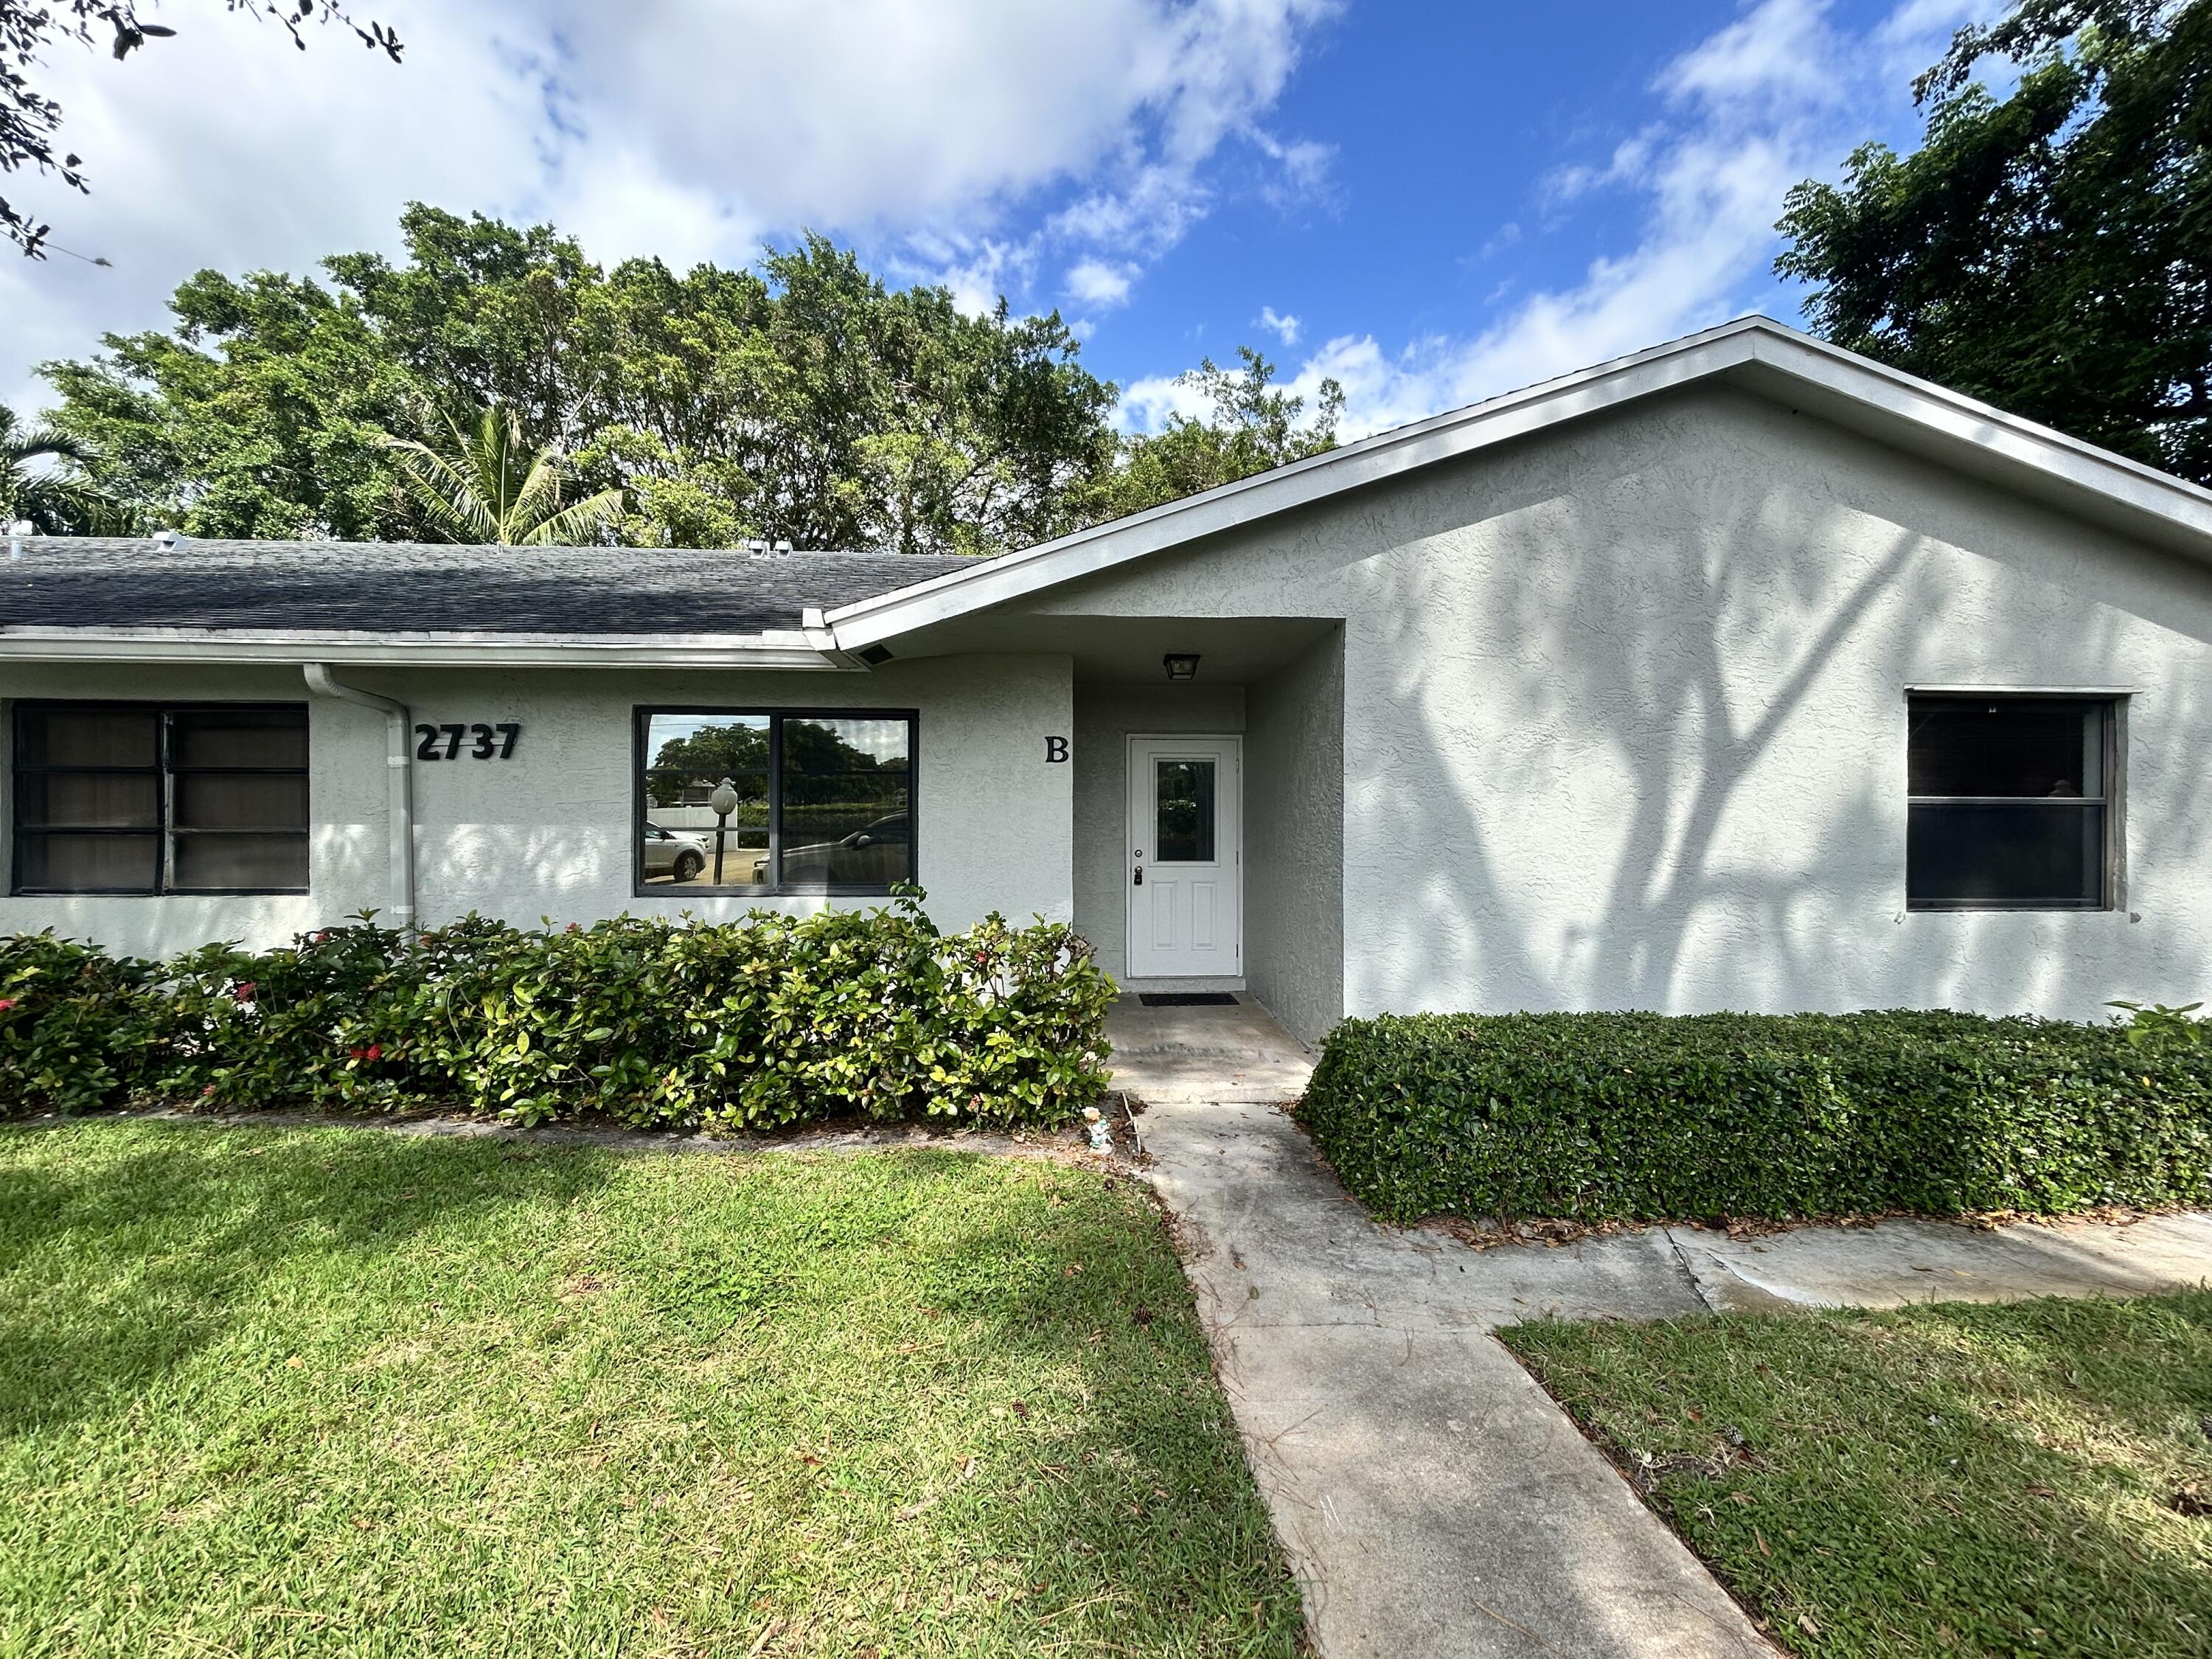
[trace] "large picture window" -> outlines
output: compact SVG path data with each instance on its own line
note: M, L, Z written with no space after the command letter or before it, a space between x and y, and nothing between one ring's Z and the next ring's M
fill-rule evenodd
M638 711L639 787L637 890L641 895L674 890L749 895L793 892L881 894L915 878L914 762L916 717L912 711L765 712L666 708Z
M14 711L13 890L17 893L212 894L307 891L307 712L304 705L160 705L140 703L23 702Z
M1909 699L1907 901L1911 908L2100 908L2111 904L2114 787L2115 704L2107 698L1926 695Z

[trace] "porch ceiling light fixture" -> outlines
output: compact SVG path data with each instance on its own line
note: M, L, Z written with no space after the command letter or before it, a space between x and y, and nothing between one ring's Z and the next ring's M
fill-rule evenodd
M1163 663L1168 678L1171 681L1189 681L1194 679L1200 660L1200 654L1195 653L1170 653L1164 655Z

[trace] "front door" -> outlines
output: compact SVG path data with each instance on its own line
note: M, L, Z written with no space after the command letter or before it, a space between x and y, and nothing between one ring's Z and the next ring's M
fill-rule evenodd
M1224 737L1132 737L1128 761L1128 975L1133 978L1240 975L1241 964L1241 738Z

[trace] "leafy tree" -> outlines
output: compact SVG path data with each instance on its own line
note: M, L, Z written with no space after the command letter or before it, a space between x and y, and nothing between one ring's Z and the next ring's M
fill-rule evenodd
M1301 424L1304 399L1272 387L1276 367L1253 348L1239 347L1242 369L1224 369L1207 358L1178 382L1202 392L1212 405L1206 419L1171 413L1162 432L1124 437L1114 462L1074 493L1070 509L1079 522L1097 522L1133 514L1333 449L1344 403L1342 387L1334 380L1322 380L1313 419Z
M1808 181L1792 191L1780 228L1791 241L1777 270L1816 285L1806 305L1814 328L1827 338L2185 477L2212 483L2212 0L2023 0L1997 23L1960 30L1945 57L1915 82L1916 97L1929 111L1923 147L1906 157L1871 143L1852 154L1839 186ZM1989 61L2019 65L2018 85L2001 99L1970 78Z
M805 547L985 552L1046 538L1063 525L1069 491L1100 465L1115 390L1079 367L1077 343L1059 318L963 314L942 287L891 291L824 238L768 253L755 270L700 265L683 276L649 258L603 270L549 226L522 228L415 205L402 215L405 258L349 253L323 261L324 282L264 272L238 279L204 270L176 289L170 331L106 338L100 357L44 366L64 400L58 422L101 446L103 480L146 515L205 535L394 538L434 533L379 438L425 402L459 420L493 404L514 410L526 446L559 447L584 489L623 489L629 507L614 534L627 544L720 546L762 537Z
M152 39L173 37L175 29L143 20L135 0L0 0L0 173L34 172L57 175L65 188L81 194L89 191L81 158L71 152L57 155L53 143L64 113L58 103L39 91L32 78L41 63L43 50L58 40L92 48L104 32L112 57L121 62ZM286 31L295 47L307 49L302 27L312 17L347 28L364 44L398 63L404 48L395 32L374 20L358 22L331 0L222 0L225 9L272 19ZM41 257L52 226L36 221L3 198L0 198L0 233L33 258Z
M55 423L97 448L92 475L140 520L205 536L279 538L407 539L431 535L405 492L383 435L415 426L431 389L388 353L356 297L287 276L263 272L240 281L202 270L173 294L173 331L105 338L108 351L98 360L42 366L64 398Z
M684 736L664 740L651 764L654 769L695 773L710 778L740 778L750 773L764 773L769 763L769 736L767 726L742 723L704 726Z
M0 525L28 521L40 534L103 533L122 530L121 517L114 504L84 482L81 471L94 453L83 440L45 426L24 427L12 410L0 404Z
M451 446L444 453L418 441L386 436L383 443L394 453L411 493L441 541L505 545L575 545L593 543L622 516L623 497L620 489L609 489L563 507L561 499L561 457L556 449L532 450L524 443L520 422L512 410L496 406L483 410L471 429L448 422Z

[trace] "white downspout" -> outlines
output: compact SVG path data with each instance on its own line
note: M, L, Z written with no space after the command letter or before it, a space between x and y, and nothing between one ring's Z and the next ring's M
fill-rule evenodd
M326 664L307 663L302 667L310 691L383 712L386 724L390 904L394 927L411 940L416 930L414 822L411 782L411 714L404 702L337 682Z

